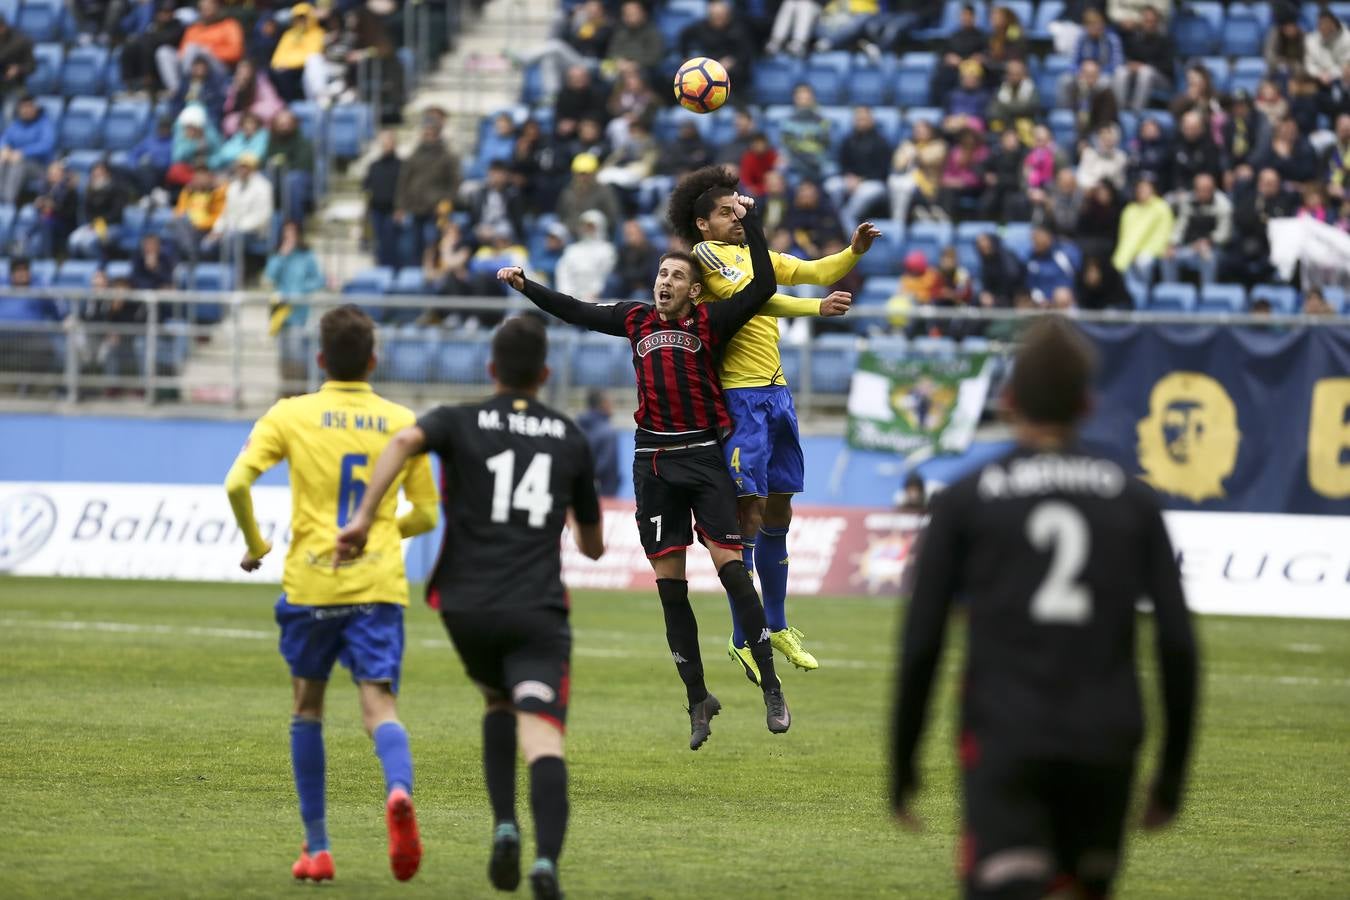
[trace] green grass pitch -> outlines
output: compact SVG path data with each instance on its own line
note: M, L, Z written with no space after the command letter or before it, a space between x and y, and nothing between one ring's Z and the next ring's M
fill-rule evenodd
M354 691L345 675L335 680L327 715L329 818L339 876L329 887L293 887L288 870L302 837L289 769L287 673L276 651L271 586L0 579L0 897L294 897L310 889L329 897L493 897L484 875L490 823L480 772L479 704L432 613L417 603L410 609L402 714L412 734L425 861L413 883L395 884L385 861L379 769L358 722ZM891 697L897 602L859 599L797 600L792 613L824 663L817 673L784 673L795 722L785 737L766 733L759 697L722 653L728 617L724 598L698 598L709 684L726 705L707 747L689 752L683 694L665 648L658 602L646 595L579 593L574 597L576 651L568 751L572 781L572 820L563 865L564 885L572 897L951 897L955 826L951 722L955 656L951 656L924 767L927 786L919 806L929 828L918 836L897 833L884 810L885 719ZM1207 618L1199 623L1205 658L1202 728L1187 809L1177 828L1161 836L1133 834L1120 896L1137 898L1350 897L1350 622ZM524 777L519 810L530 850Z

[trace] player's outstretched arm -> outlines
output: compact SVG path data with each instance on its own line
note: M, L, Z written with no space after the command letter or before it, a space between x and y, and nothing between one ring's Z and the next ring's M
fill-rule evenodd
M824 299L797 298L788 295L775 293L765 305L759 314L783 318L836 317L846 315L852 305L852 294L844 291L833 291Z
M426 445L426 436L420 427L413 425L400 430L388 443L376 462L360 506L349 522L337 535L334 564L359 557L363 550L377 509L405 464L412 457L424 452Z
M439 516L439 498L429 456L424 454L413 459L409 465L408 474L403 484L403 492L411 506L408 512L398 518L397 523L401 538L407 538L432 531L436 526Z
M589 446L584 441L579 443L577 450L582 462L572 488L572 503L569 513L576 546L584 555L593 560L598 560L605 551L603 536L603 518L595 478L595 468Z
M262 560L271 549L271 544L262 538L254 514L251 496L251 486L263 473L240 459L233 464L226 477L225 488L237 525L246 542L246 552L239 565L246 572L253 572L261 566Z
M744 225L747 245L755 274L748 286L729 299L708 306L711 327L723 338L729 338L760 312L776 292L777 282L762 225L753 209L753 199L739 197L744 211L740 216Z
M955 589L958 561L955 523L949 497L941 497L934 505L934 511L923 537L917 565L914 591L907 610L901 644L901 658L892 727L892 804L897 815L906 827L917 828L919 822L908 805L919 785L916 760L934 680L941 654L951 599Z
M550 289L526 278L521 267L505 267L497 272L497 279L524 295L543 311L566 322L598 332L622 337L627 335L624 326L624 318L631 303L603 304L589 303Z
M1174 552L1160 512L1155 508L1151 510L1149 566L1150 580L1149 593L1154 606L1156 654L1161 674L1165 724L1165 732L1158 771L1150 793L1143 824L1150 829L1164 827L1172 821L1180 810L1187 765L1192 745L1197 702L1198 650Z
M802 260L787 254L772 253L777 277L780 284L795 285L801 284L824 285L834 284L856 266L861 256L869 251L874 241L883 234L870 222L865 222L856 227L851 239L850 246L834 254L812 260Z

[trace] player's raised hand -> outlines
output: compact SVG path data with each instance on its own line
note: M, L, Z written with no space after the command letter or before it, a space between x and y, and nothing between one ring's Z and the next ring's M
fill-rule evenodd
M838 317L846 315L850 309L853 301L851 293L843 291L834 291L821 301L819 316L826 317Z
M256 556L247 551L241 560L240 565L241 569L247 573L252 573L261 567L263 558L269 553L272 548L272 544L266 541L264 550Z
M512 266L499 269L496 276L498 280L506 284L510 287L518 291L523 291L525 282L524 272L521 267Z
M737 193L732 196L733 211L737 219L744 218L754 207L756 202L754 197Z
M875 239L881 236L881 231L870 222L862 222L855 230L851 239L851 247L854 253L861 255L869 251Z
M361 517L359 513L337 535L333 564L335 569L343 562L349 561L357 558L361 555L367 542L371 522Z

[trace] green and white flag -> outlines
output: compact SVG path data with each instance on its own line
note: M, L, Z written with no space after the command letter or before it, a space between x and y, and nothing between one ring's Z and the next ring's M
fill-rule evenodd
M967 448L978 424L990 386L993 357L980 353L944 359L888 359L863 351L852 377L848 405L847 444L856 449L889 451L906 456L919 452L961 452Z

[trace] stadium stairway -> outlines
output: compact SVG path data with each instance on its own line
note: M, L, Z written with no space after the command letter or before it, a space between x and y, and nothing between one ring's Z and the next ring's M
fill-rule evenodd
M463 162L472 158L480 117L517 101L524 77L501 52L504 47L533 45L545 41L557 14L557 0L492 0L479 16L467 16L455 50L443 58L438 69L422 76L404 109L404 123L397 130L402 156L411 152L417 140L421 112L436 106L448 112L447 140ZM267 336L268 313L260 307L248 307L242 312L237 335L228 322L195 348L183 373L185 398L202 403L265 409L280 393L279 345ZM307 238L335 289L354 274L375 264L361 242L366 207L360 186L367 166L375 154L373 141L366 154L341 172L332 172L329 191L307 226ZM231 397L227 386L234 382L235 340L240 344L242 397Z

